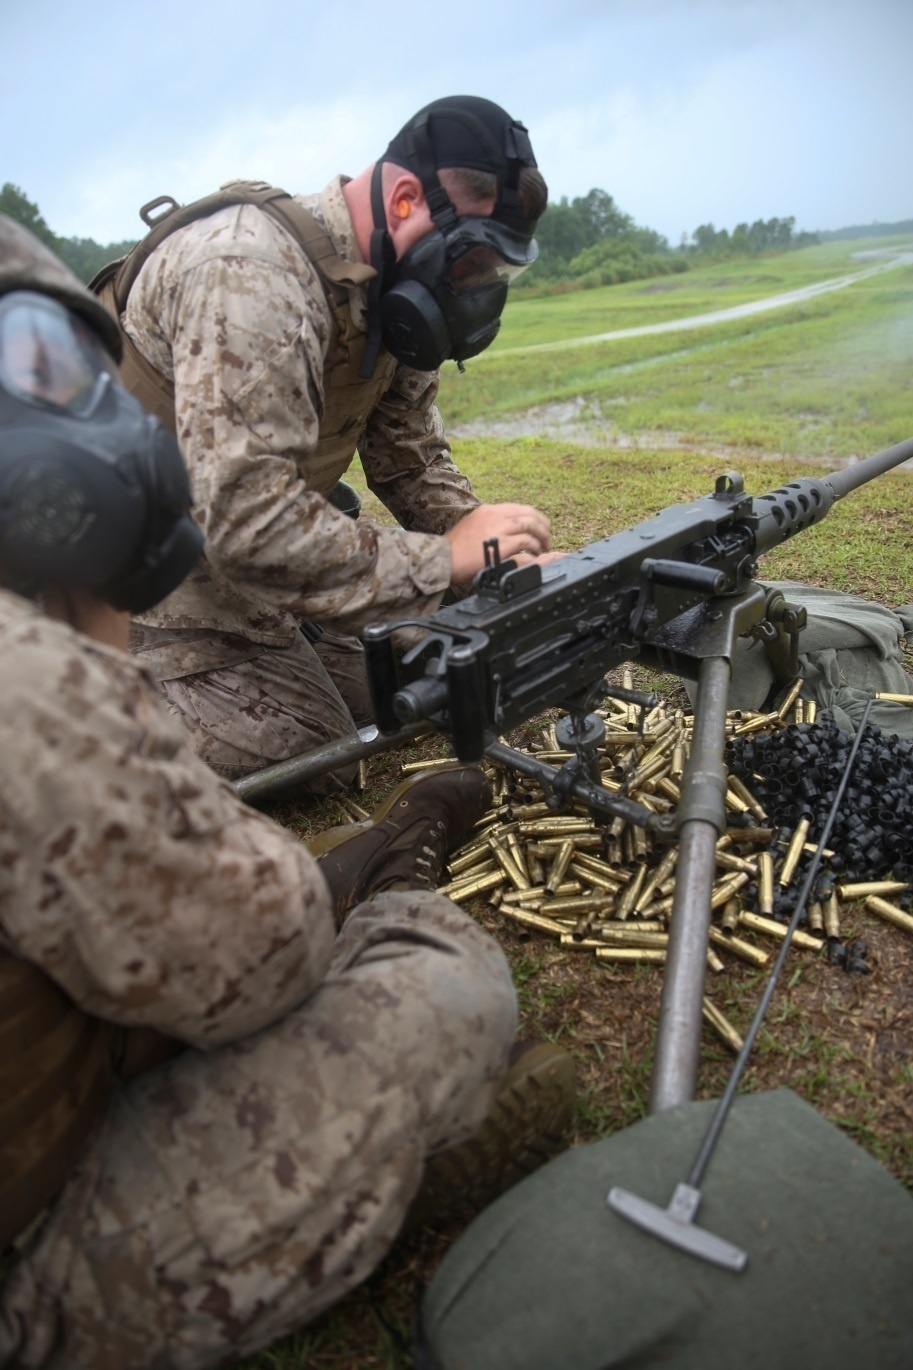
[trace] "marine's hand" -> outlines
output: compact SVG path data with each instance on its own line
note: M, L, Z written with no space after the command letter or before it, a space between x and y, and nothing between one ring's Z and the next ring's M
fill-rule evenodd
M485 563L484 542L497 537L502 560L527 554L534 558L550 551L550 525L547 516L531 506L506 502L494 504L482 504L466 515L446 534L451 550L451 580L454 585L468 584Z
M545 566L562 558L568 555L566 552L555 551L551 551L537 556L531 556L527 554L519 554L514 558L518 565L537 564L541 566Z

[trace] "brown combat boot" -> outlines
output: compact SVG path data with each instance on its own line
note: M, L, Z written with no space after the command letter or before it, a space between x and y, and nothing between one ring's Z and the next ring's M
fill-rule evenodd
M508 1072L486 1120L474 1135L456 1147L433 1156L427 1163L422 1184L408 1211L402 1231L406 1235L423 1225L439 1228L467 1222L509 1188L564 1149L574 1113L576 1087L574 1065L569 1053L548 1042L526 1042L514 1046Z
M437 889L447 854L460 844L491 804L491 786L480 768L455 762L453 766L414 776L400 784L366 821L328 830L307 842L331 891L337 926L352 907L387 889Z

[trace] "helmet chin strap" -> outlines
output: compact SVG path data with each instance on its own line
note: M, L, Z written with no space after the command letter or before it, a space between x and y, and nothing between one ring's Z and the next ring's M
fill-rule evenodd
M396 260L396 251L386 225L382 181L383 160L374 165L371 182L371 204L374 226L371 234L369 251L370 263L377 274L369 281L367 302L368 320L368 338L360 370L361 379L370 379L377 361L382 339L380 303L385 283L385 276Z

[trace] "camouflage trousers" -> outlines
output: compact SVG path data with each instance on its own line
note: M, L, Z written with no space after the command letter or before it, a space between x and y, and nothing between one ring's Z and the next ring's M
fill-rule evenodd
M325 982L298 1009L258 1034L208 1053L191 1050L137 1078L119 1092L63 1193L0 1290L0 1365L31 1370L158 1370L229 1365L308 1322L368 1276L390 1247L421 1181L425 1157L464 1140L482 1123L503 1076L516 1023L515 997L506 960L494 941L448 900L431 892L386 893L355 909L340 933Z
M315 646L300 635L292 647L265 650L239 663L160 682L171 711L182 716L189 729L191 748L218 774L232 781L261 768L335 740L355 735L356 727L371 720L372 715L361 644L354 638L327 632ZM313 780L307 788L315 795L337 792L352 782L356 770L352 767Z

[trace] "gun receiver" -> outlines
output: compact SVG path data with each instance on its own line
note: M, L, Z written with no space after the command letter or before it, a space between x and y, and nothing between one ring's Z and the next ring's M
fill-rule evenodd
M475 579L472 595L425 618L369 627L364 634L369 679L378 727L386 734L426 720L450 734L460 760L477 761L497 736L553 705L584 714L607 671L637 657L684 676L697 675L696 660L704 653L691 641L707 627L707 615L690 613L716 599L727 601L747 594L758 571L759 556L822 520L838 498L913 456L913 439L826 477L797 479L761 497L749 497L738 473L719 476L713 494L667 508L641 524L591 544L543 567L500 560L496 543L486 545L486 566ZM425 628L426 636L397 663L392 638L398 628Z

